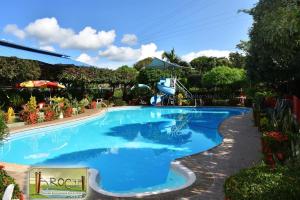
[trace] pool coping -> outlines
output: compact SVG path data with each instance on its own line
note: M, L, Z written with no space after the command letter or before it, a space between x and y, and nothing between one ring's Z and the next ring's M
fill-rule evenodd
M210 154L210 152L220 147L224 142L225 137L222 131L222 127L224 123L232 118L238 116L242 116L246 114L232 116L223 120L219 125L218 130L219 134L223 137L222 143L212 148L205 151L174 160L171 164L176 163L189 171L193 173L194 177L192 176L190 181L182 187L171 190L165 190L161 192L155 192L157 191L151 192L140 193L133 195L131 194L130 196L122 194L124 196L118 195L113 195L117 193L110 193L103 190L105 193L98 193L99 195L108 199L132 197L134 198L149 197L155 197L166 194L171 194L185 190L189 190L189 188L193 186L194 182L199 178L191 169L187 168L183 161L200 155ZM24 128L12 131L11 135L14 135L20 132L23 132L31 130L54 126L78 121L82 121L88 119L101 116L108 112L108 111L128 109L129 108L135 108L152 107L150 106L124 106L120 107L111 107L107 109L103 110L99 112L93 113L87 116L83 116L79 118L71 119L63 121L53 121L53 123L49 124L42 125ZM244 107L237 107L215 106L204 106L207 108L226 108L247 109L249 110L248 114L250 115L251 109ZM212 185L214 181L208 170L207 173L204 173L203 176L204 179L210 180L210 185ZM192 106L177 106L180 107L197 108ZM97 191L100 188L92 187L90 188ZM96 172L91 169L91 174L98 174ZM21 167L29 167L31 166L25 165L19 165ZM8 165L12 164L17 166L18 164L13 163L7 163ZM5 165L6 163L0 161L0 163ZM168 108L168 105L161 108ZM178 107L176 106L170 106L171 107Z

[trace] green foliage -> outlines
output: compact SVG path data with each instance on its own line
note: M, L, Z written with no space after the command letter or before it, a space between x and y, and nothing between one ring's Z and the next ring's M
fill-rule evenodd
M89 104L89 100L87 98L83 98L79 103L79 106L82 107L87 107Z
M139 70L143 69L152 62L153 58L149 57L147 58L146 58L142 60L141 60L134 64L134 68L138 71L141 71Z
M10 84L16 84L14 83L30 80L35 80L39 78L41 73L40 66L39 68L39 64L37 61L21 59L14 57L0 57L0 83L5 85Z
M246 74L245 70L236 68L232 68L224 66L219 66L221 67L216 67L214 68L210 71L204 74L203 79L203 84L207 86L227 86L240 85L245 82L246 78Z
M16 185L14 186L13 199L19 199L21 195L21 192L19 187L18 184L17 185L15 181L11 176L10 177L4 169L1 169L4 167L1 167L0 170L0 197L2 200L4 192L8 185L12 184Z
M36 111L37 106L36 97L32 96L31 96L29 101L27 103L27 107L30 112L32 112Z
M300 194L300 169L299 164L295 165L279 166L273 170L272 170L267 166L261 164L255 167L248 169L241 170L238 174L232 176L227 179L224 186L225 196L231 200L254 200L280 200L284 199L295 200L299 198Z
M118 83L126 85L133 84L135 84L138 73L136 69L131 67L126 66L122 66L116 70L116 74L118 82Z
M7 136L9 132L8 133L8 128L5 122L5 119L4 114L0 109L0 140L2 140Z
M169 52L165 52L162 54L162 58L165 59L166 59L170 62L172 63L179 64L179 62L182 60L175 54L175 50L174 48Z
M114 99L113 102L114 105L117 106L125 106L128 104L126 102L121 99Z
M227 58L222 58L210 57L202 56L194 59L190 62L191 66L197 70L200 74L203 74L209 71L215 67L220 66L232 66Z
M253 26L250 32L250 46L247 53L248 54L247 65L249 76L253 81L265 83L274 88L276 88L284 92L287 87L290 93L299 94L298 86L300 81L300 73L299 69L300 55L300 10L299 1L295 0L260 0L253 9L247 12L253 17L254 21Z
M9 100L12 106L16 108L20 107L27 102L25 100L20 94L13 93L15 94L9 95Z
M237 52L233 53L230 53L229 56L229 60L231 64L231 66L235 67L236 68L245 68L246 66L246 57L241 54Z
M117 88L114 92L113 97L119 99L121 99L123 97L123 93L122 90L118 89Z
M264 132L265 131L269 131L273 128L272 127L268 118L266 117L262 117L260 120L260 131Z

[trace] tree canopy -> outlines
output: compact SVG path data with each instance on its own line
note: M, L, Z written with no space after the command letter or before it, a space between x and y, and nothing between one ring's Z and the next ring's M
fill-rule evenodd
M277 88L283 85L288 87L291 93L295 93L298 89L296 86L300 79L300 69L299 71L300 56L300 4L298 0L260 0L254 8L247 12L253 16L254 21L253 26L250 32L250 46L248 52L248 58L247 65L249 77L256 82L262 82L272 86L272 87Z
M35 80L39 78L41 73L40 66L39 68L39 63L36 61L23 59L19 59L15 57L0 57L0 82L3 84L16 84L14 83L30 80Z
M201 56L194 59L190 62L191 66L197 70L200 74L204 74L206 72L217 66L231 66L231 65L228 59L223 57L220 58L212 57Z
M245 82L246 78L246 72L244 69L232 68L225 66L220 66L214 68L208 72L205 73L203 77L203 83L204 85L209 87L216 86L228 86L232 85L232 86L236 85L240 85L241 83Z

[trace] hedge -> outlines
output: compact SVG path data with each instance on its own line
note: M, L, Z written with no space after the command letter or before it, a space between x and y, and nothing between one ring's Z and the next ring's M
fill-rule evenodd
M287 166L279 166L272 170L267 165L262 164L251 168L242 170L237 174L230 177L225 181L224 190L226 198L232 200L286 200L293 200L300 199L300 166L299 164Z

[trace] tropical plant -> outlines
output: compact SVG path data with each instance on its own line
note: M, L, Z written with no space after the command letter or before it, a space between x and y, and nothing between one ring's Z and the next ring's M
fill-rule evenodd
M179 64L179 62L182 60L175 54L175 50L174 48L169 52L165 52L162 54L162 58L164 59L168 59L166 60L172 63Z

